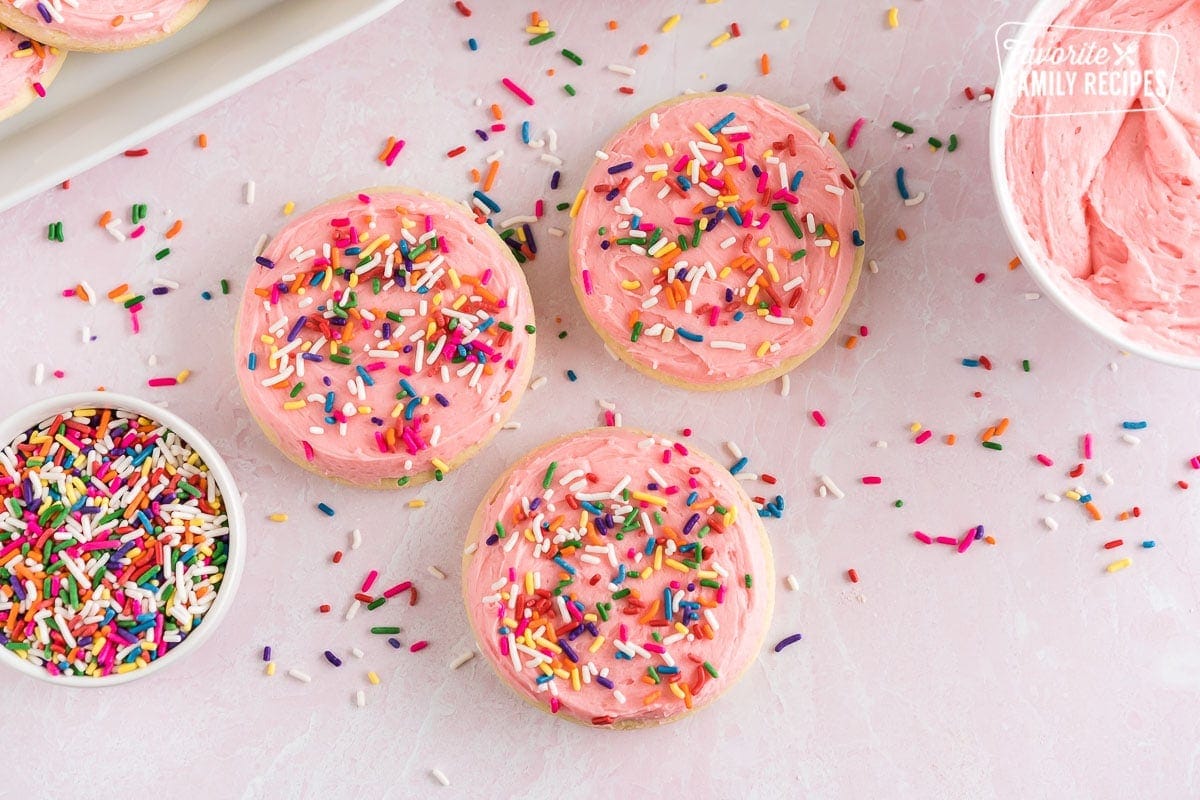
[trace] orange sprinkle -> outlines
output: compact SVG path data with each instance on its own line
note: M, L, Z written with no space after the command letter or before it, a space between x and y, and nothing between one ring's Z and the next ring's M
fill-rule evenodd
M120 26L124 21L124 15L117 15L111 20L110 25L115 28Z
M107 293L108 298L115 300L128 292L129 289L128 284L122 284Z
M845 348L849 350L855 348L858 342L858 337L852 335L847 338L845 344Z
M478 169L473 168L470 172L471 179L473 183L477 183L481 180L481 175Z
M493 103L490 108L494 119L499 120L503 119L502 108L497 104Z
M165 236L166 239L172 239L180 233L183 227L183 222L181 219L177 219L166 233Z
M619 26L616 20L609 20L607 24L608 30L617 30Z
M1098 521L1102 520L1102 516L1100 510L1095 506L1094 502L1087 502L1085 507L1089 512L1094 520Z
M500 164L500 160L494 160L490 165L485 179L482 188L484 192L489 192L492 188L497 175Z
M638 47L636 51L636 55L641 56L645 55L649 50L649 45L644 43Z
M395 137L389 136L385 145L377 157L377 160L381 162L385 162L393 146L395 145L396 141Z
M1010 270L1014 270L1018 268L1021 264L1020 257L1018 256L1012 259L1009 263L1008 266Z
M1009 418L1005 417L1000 422L995 429L995 435L1000 436L1004 434L1010 422Z
M87 293L81 283L75 287L75 294L79 297L86 302L90 302L90 297Z
M896 237L901 241L907 241L907 234L903 228L896 228Z
M106 210L99 219L98 224L102 228L107 226L113 219L113 215L111 211Z
M200 133L197 138L197 145L202 149L208 147L208 138L206 133Z
M770 61L768 53L763 53L760 60L761 73L767 76L770 72Z
M995 545L996 541L994 537L990 535L984 537L985 542L990 545Z
M948 434L945 438L945 443L950 446L955 445L956 441L956 434Z

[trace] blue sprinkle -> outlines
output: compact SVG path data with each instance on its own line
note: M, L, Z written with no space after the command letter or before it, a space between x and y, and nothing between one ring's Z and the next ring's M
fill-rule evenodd
M714 134L718 133L731 122L735 119L735 113L731 112L709 128L710 133Z
M789 185L789 190L793 192L797 191L803 178L805 173L801 170L794 173Z
M360 365L356 365L356 371L362 379L364 384L368 386L374 386L375 382L366 369Z
M898 190L903 200L907 200L910 199L910 194L905 182L905 172L903 166L896 169L896 182Z
M740 322L745 316L744 312L739 310L733 316L733 320L736 322Z
M201 293L202 298L207 301L212 299L212 293L206 290Z
M731 474L736 475L746 467L748 463L748 457L740 457L729 470Z
M1083 494L1079 499L1080 504L1086 504L1092 500L1092 495L1088 494Z
M248 356L248 369L251 371L255 371L257 364L257 357L256 353L252 352Z
M476 38L468 38L468 44L470 51L478 51L478 44Z
M521 138L523 143L528 144L530 141L530 121L524 121L521 125Z
M680 327L675 327L676 334L682 338L694 342L702 342L704 339L703 335L690 332L684 328Z
M961 362L963 366L970 367L976 367L980 366L980 362L976 359L964 358Z
M567 370L566 374L568 378L571 382L575 382L577 379L576 373L572 370Z
M319 510L327 516L332 517L335 515L334 509L324 502L321 502L317 504L318 511Z
M1156 547L1156 542L1153 540L1146 540L1142 542L1142 547L1148 549Z
M479 190L475 190L472 195L481 202L494 213L500 212L501 208L497 203L481 191Z
M682 175L676 177L677 184L685 191L691 188L691 183L689 179Z
M743 220L741 216L739 211L734 207L730 206L728 210L730 216L734 221L739 226L743 224Z
M860 247L864 245L864 241L859 230L855 228L852 232L852 241L855 246Z
M1122 423L1122 428L1129 430L1140 430L1148 427L1148 423L1145 421L1126 421Z

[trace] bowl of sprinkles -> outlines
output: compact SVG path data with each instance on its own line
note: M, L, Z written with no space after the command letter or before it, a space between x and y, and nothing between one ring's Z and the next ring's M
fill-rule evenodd
M209 442L180 417L143 400L106 392L89 392L53 398L33 404L0 423L0 661L28 675L59 684L94 687L121 683L151 674L199 647L212 633L232 602L242 571L244 523L239 495L227 467Z
M759 96L708 93L686 95L653 107L627 125L600 150L571 208L570 275L574 291L590 323L613 353L644 374L675 386L696 390L732 390L767 382L798 367L828 340L847 311L861 273L866 232L857 180L830 138L792 110Z
M516 462L490 487L473 520L464 554L463 591L468 615L481 651L503 681L523 699L548 712L593 727L634 728L668 723L710 703L734 685L757 657L771 617L775 597L772 552L759 513L733 474L709 457L669 438L627 428L609 427L581 431L543 445Z

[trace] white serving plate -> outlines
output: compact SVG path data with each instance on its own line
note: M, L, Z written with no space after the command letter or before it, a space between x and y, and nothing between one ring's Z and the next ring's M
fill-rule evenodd
M0 125L0 212L96 165L115 154L140 145L144 140L354 31L402 2L397 0L212 0L194 22L177 34L157 44L125 52L109 54L71 53L45 99Z

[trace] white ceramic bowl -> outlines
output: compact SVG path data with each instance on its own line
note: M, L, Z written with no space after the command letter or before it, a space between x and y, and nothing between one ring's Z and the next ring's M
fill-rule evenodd
M211 636L231 605L242 575L245 557L245 523L240 494L228 468L211 443L189 424L174 413L135 397L108 392L93 391L59 396L40 401L24 408L0 422L0 447L6 446L15 438L44 420L62 412L78 408L109 408L135 412L161 423L178 434L196 452L207 466L223 499L228 520L228 558L223 577L212 605L193 632L163 656L140 669L104 677L72 676L56 676L0 647L0 663L25 674L56 685L94 688L118 685L154 674L181 660L196 650Z
M993 188L998 201L1002 220L1024 268L1031 274L1046 294L1070 316L1123 350L1170 365L1200 370L1200 356L1162 350L1151 345L1130 338L1125 331L1125 324L1097 302L1064 287L1045 262L1042 250L1032 239L1014 202L1006 168L1006 138L1011 117L1010 112L1017 98L1016 61L1020 48L1015 48L1006 55L992 103L989 133L989 157ZM1023 22L1029 23L1016 38L1024 44L1039 35L1067 4L1067 0L1040 0Z

